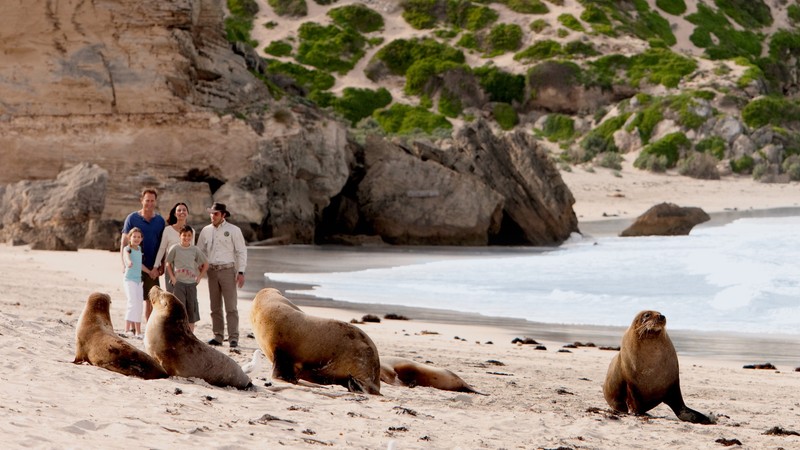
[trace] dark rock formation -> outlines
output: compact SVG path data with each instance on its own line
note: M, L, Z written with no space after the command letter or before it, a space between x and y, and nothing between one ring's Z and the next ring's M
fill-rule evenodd
M500 228L502 197L478 179L460 174L433 161L424 161L406 153L388 142L375 138L368 141L365 150L366 175L359 185L358 192L359 211L372 230L386 241L393 244L416 245L488 245L490 234L496 233Z
M362 154L356 153L356 164L342 193L331 201L331 206L323 215L325 223L320 225L318 240L330 242L325 236L348 234L380 235L384 241L395 244L462 245L558 245L578 230L576 217L572 208L574 198L546 153L528 133L516 132L497 137L485 122L479 121L461 130L450 140L438 146L425 141L415 141L403 147L372 136L368 139Z
M694 226L711 219L701 208L695 207L683 207L670 203L662 203L654 206L637 218L633 224L621 232L619 236L647 236L656 235L665 236L688 235Z

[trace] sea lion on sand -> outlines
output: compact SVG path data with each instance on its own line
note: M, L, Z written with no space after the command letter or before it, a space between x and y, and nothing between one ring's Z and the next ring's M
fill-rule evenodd
M655 311L641 311L635 318L623 336L620 351L611 361L603 388L605 399L612 408L621 412L631 412L638 415L643 414L663 402L671 408L680 420L702 424L710 424L714 421L705 415L689 408L685 404L682 397L679 380L679 366L676 351L665 329L666 317Z
M360 329L351 324L336 320L307 315L275 289L267 288L261 290L254 298L250 315L254 334L261 350L274 365L271 377L296 384L300 379L319 384L337 384L345 387L352 392L365 392L371 394L380 394L380 364L377 350L372 340Z
M187 314L184 306L175 296L155 286L149 291L149 299L154 309L148 322L145 335L147 351L158 361L169 375L174 376L201 378L210 384L221 387L231 386L241 389L252 388L251 380L234 360L197 339L190 330Z
M405 358L380 356L380 378L382 382L392 385L413 387L418 386L426 386L444 390L474 393L484 395L473 388L455 373L447 369L435 367L430 365L416 362Z
M110 295L94 292L88 297L83 311L80 317L76 331L76 352L74 362L76 364L87 362L92 365L126 375L149 379L167 378L169 376L154 358L124 340L114 331L110 317Z

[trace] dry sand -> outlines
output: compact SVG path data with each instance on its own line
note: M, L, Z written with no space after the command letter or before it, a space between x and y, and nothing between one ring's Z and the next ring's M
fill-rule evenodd
M658 406L647 418L610 413L600 388L609 362L616 352L584 347L558 352L566 342L538 338L547 350L510 343L519 334L504 328L413 320L361 325L375 342L381 354L408 357L454 370L486 396L447 392L424 387L410 388L382 385L383 396L352 395L343 388L296 386L270 380L270 366L252 373L257 391L215 388L200 380L179 378L151 381L130 378L93 366L73 364L75 326L87 295L98 290L112 296L112 319L119 332L124 326L124 304L118 253L100 251L58 252L31 251L26 247L0 246L0 270L3 274L0 331L2 362L0 369L0 428L6 447L63 448L306 448L423 449L459 448L678 449L722 448L717 439L739 440L744 448L800 448L800 436L763 434L774 427L800 433L799 373L787 366L772 370L744 370L740 362L680 355L683 394L689 407L717 416L718 424L707 426L679 422L669 408ZM211 338L206 284L199 285L201 317L196 333L203 340ZM303 307L306 313L348 321L363 314L357 310ZM230 353L227 346L220 349L240 363L247 362L256 346L254 338L243 338L240 353ZM248 298L239 301L243 337L250 333ZM139 347L142 341L129 339Z

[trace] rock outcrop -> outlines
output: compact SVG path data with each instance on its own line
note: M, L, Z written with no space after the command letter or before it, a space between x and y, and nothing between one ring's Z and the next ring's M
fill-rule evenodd
M346 125L300 100L274 100L263 83L249 71L263 73L266 65L245 47L226 43L223 27L223 3L219 0L53 2L34 0L25 3L25 12L0 15L0 51L4 55L0 73L0 209L4 211L0 240L33 243L39 248L117 248L122 219L139 207L139 194L144 187L158 188L162 216L179 200L190 205L189 223L200 227L209 221L204 209L214 201L226 202L249 241L304 243L349 240L343 236L364 236L350 242L473 245L497 244L552 245L565 240L578 225L571 207L574 200L552 164L527 133L514 133L498 139L484 123L470 126L443 148L418 142L407 149L372 138L365 148L348 139Z
M0 202L3 206L3 212L0 218L0 235L8 239L15 238L31 244L33 249L76 250L80 247L118 248L118 241L114 239L108 242L98 242L99 230L105 226L101 218L106 194L108 172L96 165L79 164L59 174L54 181L23 181L0 188ZM118 235L121 223L112 225Z
M652 207L647 211L636 219L634 223L620 233L620 236L626 237L635 236L665 236L688 235L695 226L711 219L701 208L695 207L683 207L670 203L662 203Z
M348 185L358 187L332 200L332 221L341 226L328 233L376 234L392 244L464 245L558 245L578 230L576 217L572 208L574 198L546 153L529 133L519 132L496 136L484 120L480 120L458 131L454 137L438 146L426 141L415 141L403 146L375 138L368 139L363 150L363 167L354 170Z

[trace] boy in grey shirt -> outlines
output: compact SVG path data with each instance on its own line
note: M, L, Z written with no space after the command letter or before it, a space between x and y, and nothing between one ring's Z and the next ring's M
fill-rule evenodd
M194 331L195 323L200 320L199 307L197 297L197 285L208 269L207 259L203 253L193 242L194 231L188 224L179 229L180 243L171 247L166 257L167 272L171 282L175 286L174 294L186 307L190 331Z

